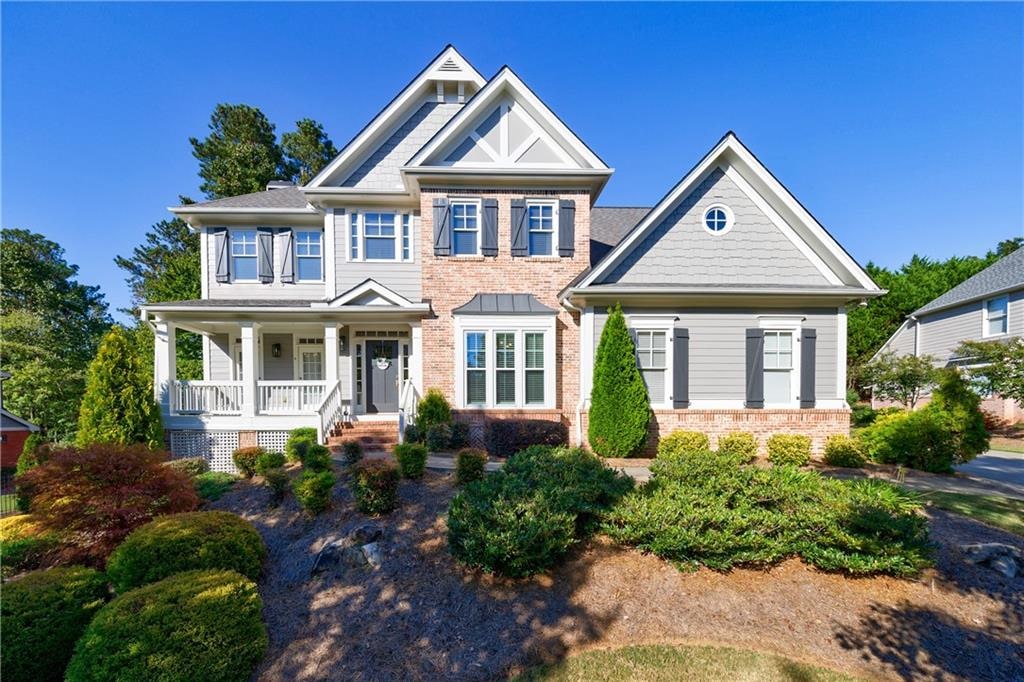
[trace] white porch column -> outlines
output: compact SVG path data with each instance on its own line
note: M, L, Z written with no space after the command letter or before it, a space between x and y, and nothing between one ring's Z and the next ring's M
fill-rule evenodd
M324 376L328 383L328 392L336 384L339 379L339 355L338 328L335 322L329 322L325 324L324 332L325 364L324 368L325 372Z
M166 415L170 414L172 409L172 383L176 378L176 328L174 324L164 321L157 321L154 326L154 398L161 407L161 412Z
M409 375L413 384L421 396L425 389L423 385L423 344L422 327L420 321L415 321L410 323L410 342Z
M258 324L250 321L242 321L240 325L240 333L242 361L242 415L246 417L254 417L257 409L257 391L258 369L257 354L258 350L257 339Z

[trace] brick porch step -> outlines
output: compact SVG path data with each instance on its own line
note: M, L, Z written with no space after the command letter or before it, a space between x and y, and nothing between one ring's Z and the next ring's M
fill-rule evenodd
M364 450L381 450L390 451L398 442L398 427L397 420L363 420L347 423L338 423L328 438L328 446L333 448L340 447L344 442L355 440L359 441Z

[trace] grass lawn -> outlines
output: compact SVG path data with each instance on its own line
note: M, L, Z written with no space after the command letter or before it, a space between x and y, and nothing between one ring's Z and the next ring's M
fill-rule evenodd
M932 491L922 494L922 499L939 508L957 513L1011 532L1024 535L1024 501L1007 497Z
M205 500L214 501L218 499L237 482L238 477L224 472L207 472L195 477L195 482L197 494Z
M812 682L838 682L858 679L831 670L793 661L779 656L723 647L650 645L646 646L633 646L612 650L588 652L562 661L533 669L518 679L524 682L617 681L640 680L647 682L686 680L745 682L778 682L791 681Z
M996 436L992 436L990 440L990 447L991 449L1017 453L1024 453L1024 440L1017 438L1011 438Z

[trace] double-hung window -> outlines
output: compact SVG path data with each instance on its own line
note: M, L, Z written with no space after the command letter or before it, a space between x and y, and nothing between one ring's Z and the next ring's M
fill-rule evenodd
M500 405L516 405L516 332L495 332L495 404Z
M985 317L983 335L986 337L1006 334L1008 329L1008 296L1002 296L985 301Z
M528 246L530 256L550 256L555 254L556 245L555 216L555 206L553 202L528 202L527 207Z
M545 361L544 334L540 332L527 332L524 334L525 340L525 401L527 405L542 405L545 401Z
M790 405L794 400L793 382L794 362L793 357L794 333L790 331L773 331L765 330L764 335L764 348L763 352L764 372L764 400L766 405Z
M465 341L465 368L466 372L465 403L469 406L486 406L487 399L487 332L466 332Z
M453 200L450 204L453 255L480 255L480 205L478 201Z
M295 252L297 264L296 272L298 281L322 281L323 277L322 252L322 234L318 231L297 231L295 237Z
M659 330L636 330L635 335L638 364L648 392L651 403L660 404L666 402L667 348L667 332Z
M349 261L413 261L412 218L410 214L378 211L351 211L349 215Z
M257 281L257 245L256 230L233 230L231 234L231 273L235 281Z
M496 323L494 327L482 328L474 325L470 328L461 330L461 350L457 356L461 378L457 392L461 406L472 408L533 408L550 407L554 391L554 374L550 362L554 355L553 317L551 322L541 322L538 327L510 328Z
M379 213L367 212L362 214L363 220L364 250L364 260L395 260L396 252L396 215L392 213Z

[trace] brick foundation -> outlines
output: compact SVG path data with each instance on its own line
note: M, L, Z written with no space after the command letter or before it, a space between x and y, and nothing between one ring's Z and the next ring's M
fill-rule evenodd
M505 409L479 410L452 410L453 421L469 424L469 439L471 447L486 448L485 435L486 423L491 420L514 419L540 420L564 423L568 429L570 442L575 439L575 432L571 420L567 418L558 410L542 410Z

